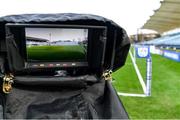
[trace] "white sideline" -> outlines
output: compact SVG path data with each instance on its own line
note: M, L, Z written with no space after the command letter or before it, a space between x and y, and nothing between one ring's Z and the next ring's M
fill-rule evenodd
M148 97L144 94L136 94L126 93L122 93L118 92L118 95L126 96L137 97Z
M146 86L143 79L138 67L135 61L135 58L133 56L131 51L129 51L132 62L134 67L139 80L143 90L144 94L139 94L129 93L125 93L117 92L118 95L125 96L138 97L147 97L146 92Z
M134 68L135 68L136 73L141 84L144 92L146 95L146 86L143 79L138 67L137 64L136 64L131 52L132 51L129 51L131 59L133 63Z

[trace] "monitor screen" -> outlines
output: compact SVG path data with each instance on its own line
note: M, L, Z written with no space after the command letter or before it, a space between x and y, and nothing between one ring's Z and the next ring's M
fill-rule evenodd
M87 56L88 36L88 29L67 28L36 28L30 27L25 29L26 47L27 61L82 61L86 60Z

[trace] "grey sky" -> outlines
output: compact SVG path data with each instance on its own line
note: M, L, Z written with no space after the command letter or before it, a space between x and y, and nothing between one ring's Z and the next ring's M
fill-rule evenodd
M41 38L50 40L51 37L51 41L66 40L75 40L73 41L84 40L86 37L87 39L88 34L88 30L86 29L87 30L83 29L70 29L54 28L26 28L26 36L33 37Z
M83 13L94 14L102 16L112 20L127 30L128 35L129 34L136 34L138 28L142 27L145 22L151 17L148 17L154 14L154 10L158 9L160 6L160 1L163 1L161 0L52 0L4 0L0 0L0 16L16 14L21 14L42 13Z

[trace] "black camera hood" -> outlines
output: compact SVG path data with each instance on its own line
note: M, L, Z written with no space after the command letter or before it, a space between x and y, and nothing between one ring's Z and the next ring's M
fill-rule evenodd
M2 17L0 19L0 52L4 54L6 54L7 50L6 46L7 46L5 41L7 32L5 27L7 23L28 24L49 24L78 25L98 26L105 26L107 29L106 43L105 50L103 66L103 69L108 69L115 70L119 68L124 65L129 49L130 45L130 42L125 30L118 25L112 21L103 17L94 15L86 14L63 13L61 14L32 14L14 15Z

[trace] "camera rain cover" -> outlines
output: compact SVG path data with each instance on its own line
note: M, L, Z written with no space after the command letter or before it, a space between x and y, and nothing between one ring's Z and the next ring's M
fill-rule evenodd
M5 73L11 72L13 73L15 69L20 69L24 64L25 58L29 61L41 61L42 57L44 61L55 61L59 60L62 62L66 60L72 61L72 58L67 55L73 54L73 60L84 62L88 62L88 66L92 69L89 74L80 74L77 76L65 76L61 77L48 75L47 74L41 75L38 74L34 76L29 74L23 74L15 76L10 75L14 81L12 85L13 86L11 92L7 94L0 92L0 107L3 108L0 112L4 111L0 115L1 118L10 119L53 119L57 118L66 119L128 119L128 115L123 105L111 83L100 76L97 75L102 72L110 69L114 71L121 67L125 64L126 59L130 46L130 42L126 33L125 30L112 21L103 17L89 14L81 14L66 13L62 14L29 14L6 16L0 18L0 52L6 57L2 58L9 61L5 63L6 68ZM7 27L6 24L17 24L44 25L62 25L66 27L70 25L75 26L84 26L74 33L74 29L70 29L54 27L48 27L42 28L32 27L28 28L28 27L22 29L20 28L12 30ZM65 57L59 57L56 53L58 49L64 49L64 51L68 50L68 54L62 56ZM66 32L71 33L64 38L61 34L61 38L54 35L56 32L61 33ZM87 26L91 26L103 28L103 31L85 27ZM49 48L54 49L53 53L54 57L49 57L50 51L48 51ZM75 53L66 47L77 47ZM27 38L22 42L18 42L18 39ZM95 35L87 39L87 34ZM46 34L41 35L41 31ZM18 47L23 44L24 47ZM36 32L37 28L39 33Z
M5 36L6 38L9 31L6 31L5 25L8 23L25 24L50 24L71 25L80 25L99 26L103 26L107 27L106 40L106 44L104 52L104 58L103 69L110 69L115 70L119 68L124 65L129 48L130 44L128 37L124 29L122 28L112 21L102 17L93 15L85 14L75 14L68 13L64 14L31 14L17 15L1 17L0 20L0 28L1 26L0 33L0 39L1 45L0 47L2 51L7 51L6 46L10 46L9 45L5 45ZM9 58L11 62L12 65L14 61L16 64L19 60L11 61L12 56L16 57L19 56L16 52L10 54ZM94 60L92 64L96 64L97 61L100 61L97 55L97 60ZM11 51L19 51L15 48L10 47L12 48L9 49L14 49ZM99 43L94 43L94 46L98 46ZM15 36L7 36L10 37L6 39L10 39ZM14 32L16 33L20 32L18 30ZM20 64L22 64L22 60L20 60ZM15 44L17 43L12 43ZM94 50L97 51L99 50Z

